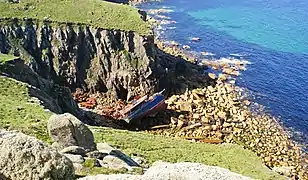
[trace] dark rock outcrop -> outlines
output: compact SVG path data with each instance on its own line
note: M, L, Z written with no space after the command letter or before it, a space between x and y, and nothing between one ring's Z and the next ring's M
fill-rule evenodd
M22 57L34 71L43 77L69 87L72 90L79 88L90 91L111 92L116 98L126 99L134 95L139 94L151 93L159 89L158 84L160 74L154 73L158 71L157 53L154 43L153 35L143 36L133 32L126 32L118 30L107 30L100 28L95 28L83 25L65 24L59 25L55 25L56 23L45 22L43 23L32 20L27 20L21 21L17 20L13 20L5 25L0 25L0 52L6 53L10 52Z

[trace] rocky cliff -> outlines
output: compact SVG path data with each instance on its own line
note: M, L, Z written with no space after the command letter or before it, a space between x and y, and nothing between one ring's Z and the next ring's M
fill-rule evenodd
M118 98L127 99L133 95L149 93L153 92L158 89L159 76L164 73L164 69L159 66L156 49L154 43L153 35L141 36L133 32L127 32L116 30L109 30L87 26L82 24L62 24L50 22L41 22L30 19L22 20L1 20L0 31L0 53L10 53L22 57L31 68L41 76L48 79L69 87L73 92L76 88L80 88L90 91L94 91L109 92Z

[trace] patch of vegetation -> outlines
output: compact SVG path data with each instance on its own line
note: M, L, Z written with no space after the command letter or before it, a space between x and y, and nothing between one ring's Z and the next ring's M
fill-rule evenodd
M237 145L227 144L218 145L197 143L193 143L185 140L172 138L167 138L160 136L156 136L140 132L132 132L105 128L91 127L94 133L95 139L98 142L106 142L130 155L137 154L137 155L145 158L150 163L160 160L171 162L195 162L226 168L234 172L257 179L286 179L281 176L271 171L263 165L260 158L252 152Z
M52 112L47 112L44 108L37 103L35 103L35 100L29 96L29 90L26 84L22 83L6 77L0 76L0 127L11 130L18 130L28 135L34 136L39 139L44 141L50 143L51 141L47 131L47 122Z
M150 29L148 24L143 21L140 17L140 15L137 11L137 9L127 5L112 3L100 0L86 0L88 1L80 0L39 0L41 1L33 0L24 0L19 3L10 3L0 2L0 17L3 18L19 18L17 19L30 18L37 19L41 21L45 20L58 22L63 23L84 24L91 25L95 27L99 27L107 29L118 29L126 31L134 31L139 33L145 35L150 33Z
M2 64L8 61L11 61L17 59L18 57L12 55L6 54L0 54L0 64Z

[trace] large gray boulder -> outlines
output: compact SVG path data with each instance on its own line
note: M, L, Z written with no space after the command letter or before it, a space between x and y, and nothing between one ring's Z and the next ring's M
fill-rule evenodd
M79 179L82 180L167 180L165 179L174 180L249 180L250 178L234 173L226 169L218 167L213 166L209 166L198 163L187 163L189 162L172 164L170 163L160 162L155 164L147 170L144 175L129 175L125 174L115 175L104 175L90 176Z
M208 166L203 164L197 163L187 163L189 162L181 163L175 163L175 164L163 162L158 162L160 163L157 163L147 171L145 173L143 176L143 179L150 180L163 180L167 179L186 180L249 180L250 178L234 173L226 169L218 167L212 166Z
M48 123L48 128L49 134L53 140L54 142L53 146L59 150L61 150L67 147L74 146L79 146L85 149L86 152L92 151L96 149L96 146L94 142L94 137L90 129L77 118L71 114L67 113L59 115L56 114L51 116Z
M74 168L72 162L64 156L59 153L54 149L48 145L41 141L33 137L17 132L12 132L1 130L0 131L0 179L29 179L33 180L42 179L47 179L51 180L55 179L60 180L67 180L74 179Z

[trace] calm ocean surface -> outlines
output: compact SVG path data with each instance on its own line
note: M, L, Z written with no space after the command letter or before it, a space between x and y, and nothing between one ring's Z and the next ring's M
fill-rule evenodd
M284 125L293 131L303 135L306 140L304 143L308 143L308 26L308 0L240 0L235 1L225 0L218 0L214 1L208 0L166 0L160 3L148 3L140 7L147 10L161 8L169 9L171 11L159 14L170 17L173 23L162 25L158 28L157 34L161 39L168 40L174 40L183 45L184 44L191 46L191 50L198 52L205 51L215 54L215 58L224 58L235 57L244 59L250 62L246 71L242 72L237 84L244 87L248 88L257 102L266 106L267 111L280 118ZM191 42L190 37L201 37L201 42Z

